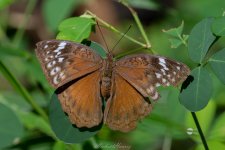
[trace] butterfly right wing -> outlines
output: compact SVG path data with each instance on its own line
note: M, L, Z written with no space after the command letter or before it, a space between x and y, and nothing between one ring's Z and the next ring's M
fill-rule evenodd
M57 88L72 80L76 79L85 75L98 69L102 66L102 58L87 46L68 41L58 40L49 40L45 41L42 41L36 44L37 46L36 50L36 54L40 62L45 75L50 84L55 88Z

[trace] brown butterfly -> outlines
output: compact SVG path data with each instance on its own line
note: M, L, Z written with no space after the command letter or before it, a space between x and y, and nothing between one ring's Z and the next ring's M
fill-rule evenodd
M138 120L146 116L151 112L152 108L151 102L147 98L149 97L153 100L158 100L160 96L156 88L161 85L163 86L167 86L171 85L176 86L186 79L190 72L189 68L184 64L177 62L165 57L158 56L147 54L138 54L126 56L116 61L113 60L113 55L109 52L106 59L101 58L94 50L87 46L69 41L57 40L48 40L37 43L36 54L41 64L43 70L49 82L54 88L58 88L72 81L74 81L70 86L60 93L58 95L62 108L68 115L71 122L78 127L86 127L90 128L99 125L103 120L111 129L126 132L133 130L136 126ZM107 100L104 110L103 105L102 97Z

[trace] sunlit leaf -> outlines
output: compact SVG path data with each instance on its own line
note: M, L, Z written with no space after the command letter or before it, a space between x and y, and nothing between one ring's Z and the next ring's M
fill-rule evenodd
M23 133L23 127L21 123L15 113L9 108L2 104L0 104L0 140L0 148L2 148L11 145L15 140L19 140L21 137Z
M212 23L212 31L215 35L220 36L225 36L225 17L224 16L222 17L215 18L213 22Z
M93 26L95 23L95 22L92 18L82 17L74 17L65 20L61 23L60 23L59 27L59 31L60 31L58 35L57 34L57 39L70 40L75 42L79 42L83 41L83 40L88 38L92 30Z
M204 19L200 22L194 26L190 34L188 42L188 47L189 55L192 60L197 63L201 63L204 59L207 52L209 48L215 40L216 38L213 34L211 30L211 24L213 20L212 18L207 18L205 19Z
M221 81L225 84L225 49L223 49L221 50L212 56L209 60L210 65L211 65L214 72Z
M197 69L192 70L191 74L189 78L191 82L190 83L185 89L183 89L179 97L180 99L181 104L185 106L188 110L193 111L193 112L198 111L202 109L207 105L209 100L211 97L213 89L212 84L212 80L207 71L207 70L201 67L195 68Z
M184 22L182 21L181 25L176 28L172 28L168 30L163 30L163 32L169 35L174 37L178 37L181 36L182 32L183 32Z

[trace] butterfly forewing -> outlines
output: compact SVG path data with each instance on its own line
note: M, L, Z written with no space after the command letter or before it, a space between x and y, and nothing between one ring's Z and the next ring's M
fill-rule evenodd
M190 72L189 68L184 64L174 61L165 57L158 56L146 54L139 54L137 55L133 55L127 56L117 61L116 64L115 71L119 74L133 86L144 96L146 97L150 96L152 100L156 100L160 98L160 96L156 89L156 87L161 86L159 85L165 86L169 86L171 85L176 86L180 83L186 79Z
M68 41L56 40L49 40L45 41L42 41L38 43L37 42L36 54L38 58L41 63L42 68L49 82L53 87L57 88L61 86L70 81L80 77L86 74L94 71L98 69L102 66L102 61L101 57L88 47L83 45Z

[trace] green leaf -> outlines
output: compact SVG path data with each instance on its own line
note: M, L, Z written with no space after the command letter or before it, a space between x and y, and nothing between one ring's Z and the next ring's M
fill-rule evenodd
M74 9L76 9L82 1L80 0L68 0L64 1L60 0L47 0L43 1L43 11L44 15L43 15L46 22L49 27L52 31L56 30L60 22L71 14Z
M207 141L208 146L210 150L224 150L225 148L225 144L222 143L217 141ZM204 144L202 144L198 145L195 149L196 150L205 150L204 146L202 145Z
M13 0L0 0L0 9L2 9L6 7L7 7L15 1Z
M204 68L200 67L196 68L197 69L192 70L191 75L189 78L190 80L194 80L185 88L187 89L183 89L179 97L180 99L181 104L183 105L189 110L193 112L198 111L202 109L206 106L208 102L211 97L213 89L212 86L212 80L208 72Z
M180 37L183 31L184 24L183 20L181 24L181 25L176 28L172 28L168 30L162 30L163 32L171 36L179 38L179 35Z
M88 38L92 30L93 26L94 24L95 26L95 22L92 18L82 17L74 17L64 20L59 26L59 31L60 31L58 35L57 34L57 39L70 40L76 42L82 42L83 40Z
M106 58L107 56L106 57L106 52L102 47L101 45L95 42L91 41L88 42L84 43L84 44L88 46L92 49L96 51L102 58Z
M61 140L67 143L79 143L85 141L96 134L101 128L101 125L91 128L77 128L76 126L72 125L68 117L63 111L61 107L60 103L56 94L53 94L50 105L49 112L50 124L56 136Z
M0 146L1 150L2 148L10 145L14 142L20 139L20 138L23 134L23 127L21 123L15 113L10 109L4 105L2 104L0 104L0 140Z
M212 18L207 18L205 19L204 19L200 22L194 26L190 34L188 42L188 47L189 55L192 60L197 63L201 63L204 59L205 56L208 51L209 48L215 40L216 38L211 31L211 24L213 20Z
M171 44L171 48L175 48L179 47L182 43L183 42L179 39L172 38L174 39L169 39L169 40Z
M212 31L215 35L220 36L225 36L225 17L224 16L222 17L215 18L213 22L212 23Z
M211 130L210 129L210 133L209 138L213 140L217 140L224 141L225 137L225 112L223 113L216 119L214 124Z
M224 85L225 83L225 48L221 50L214 54L209 60L210 65L211 65L214 72L217 76L223 83Z

